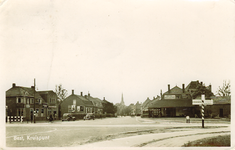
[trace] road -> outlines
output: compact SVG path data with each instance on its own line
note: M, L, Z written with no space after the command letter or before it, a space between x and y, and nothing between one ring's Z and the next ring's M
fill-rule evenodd
M201 129L200 119L198 118L192 119L190 124L186 124L184 118L156 118L124 117L120 117L118 118L109 118L90 120L85 121L81 120L72 122L68 122L56 121L52 123L44 122L37 122L36 124L26 123L18 123L6 124L6 146L9 147L68 147L83 146L88 147L98 143L114 141L114 145L105 143L100 145L94 145L98 147L98 146L105 147L105 146L116 147L115 140L128 140L124 138L133 138L138 137L138 140L134 139L129 141L136 141L136 143L125 145L123 141L119 146L148 146L146 147L156 146L158 147L159 145L154 144L153 140L160 140L152 137L163 137L167 135L168 132L168 139L175 134L175 138L179 138L180 133L194 132L187 135L194 134L198 134L194 131L204 131L221 130L216 133L224 131L229 134L230 132L230 122L225 120L205 120L205 128ZM222 126L225 128L217 128ZM184 134L180 137L183 138ZM192 136L191 139L195 139ZM140 145L144 143L146 145ZM150 138L145 138L148 136ZM167 140L167 137L164 138Z

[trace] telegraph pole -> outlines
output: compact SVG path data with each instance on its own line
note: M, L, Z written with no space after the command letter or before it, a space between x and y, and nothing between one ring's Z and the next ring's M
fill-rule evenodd
M36 112L35 108L36 98L35 93L36 93L35 89L36 91L35 85L36 87L35 79L34 77L34 112L33 113L34 123L36 123Z

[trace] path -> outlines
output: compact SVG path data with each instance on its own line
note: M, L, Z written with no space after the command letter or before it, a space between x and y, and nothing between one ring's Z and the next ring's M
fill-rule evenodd
M188 142L206 137L222 135L226 134L230 134L230 127L225 127L227 128L219 128L207 129L203 128L199 129L194 129L183 131L170 132L164 133L150 134L133 136L129 137L114 139L112 140L99 142L87 144L85 145L81 145L81 147L140 147L142 143L148 143L154 140L158 142L151 143L146 145L142 145L143 146L152 147L150 146L163 147L168 147L166 146L173 147L179 147Z

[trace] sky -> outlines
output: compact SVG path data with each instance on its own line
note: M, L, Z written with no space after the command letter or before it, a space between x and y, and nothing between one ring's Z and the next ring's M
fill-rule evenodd
M94 97L107 100L114 103L119 103L123 94L125 104L144 102L148 96L151 100L154 96L160 95L160 90L166 93L168 83L172 88L177 85L181 88L184 83L186 87L191 81L199 80L207 86L211 83L214 94L222 84L224 80L231 81L234 76L233 68L235 52L235 20L235 2L231 0L202 0L198 1L192 0L103 0L72 0L68 1L56 0L49 0L36 1L26 0L22 1L18 0L14 1L1 1L0 10L0 42L1 92L4 98L5 91L11 88L13 83L19 86L29 87L33 85L35 77L37 90L55 90L55 85L61 84L68 92L69 96L74 89L75 94L89 94Z

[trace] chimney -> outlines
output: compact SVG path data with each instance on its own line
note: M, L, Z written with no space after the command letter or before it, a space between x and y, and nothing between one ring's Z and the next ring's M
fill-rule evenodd
M155 97L153 97L153 100L155 100Z
M88 93L88 97L90 97L90 93Z
M103 100L105 100L105 97L103 97Z
M87 98L87 95L85 95L85 98Z
M162 89L160 93L161 99L162 97Z
M74 95L74 90L72 90L72 95Z
M83 92L81 92L81 96L83 96Z
M211 83L209 86L209 90L211 91L212 90Z
M13 89L16 85L14 82L12 85Z
M203 82L201 82L201 85L203 85Z
M32 89L34 89L34 86L31 86Z
M168 91L170 94L170 84L168 84Z
M185 91L185 85L183 83L182 86L183 94Z

